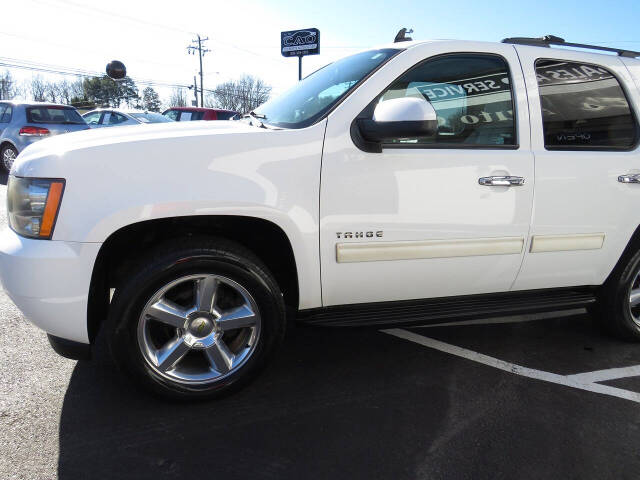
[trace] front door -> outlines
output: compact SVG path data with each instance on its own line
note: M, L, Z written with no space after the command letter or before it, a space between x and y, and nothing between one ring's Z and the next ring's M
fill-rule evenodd
M526 244L531 216L534 182L533 158L530 151L528 113L524 82L515 49L509 45L492 46L491 51L441 52L434 43L414 47L400 54L379 71L329 117L323 155L321 190L321 242L322 296L324 306L509 291L516 278ZM405 96L422 96L430 101L438 113L438 134L430 138L398 138L384 145L381 153L367 153L355 145L348 127L360 112L372 110L369 104Z

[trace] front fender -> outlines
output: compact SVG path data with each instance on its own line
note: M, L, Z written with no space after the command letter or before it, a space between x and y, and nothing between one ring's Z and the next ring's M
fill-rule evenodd
M294 130L269 130L252 127L248 129L221 129L223 133L199 125L195 131L169 136L164 129L162 136L136 135L133 128L143 132L145 126L120 127L124 133L122 141L92 142L76 134L80 146L76 148L60 142L52 143L45 155L31 155L17 166L24 176L66 178L66 186L52 240L102 243L115 231L132 224L160 218L212 215L250 216L266 220L278 225L289 238L298 268L301 309L320 305L320 283L318 249L319 233L319 192L322 145L326 120L306 129Z

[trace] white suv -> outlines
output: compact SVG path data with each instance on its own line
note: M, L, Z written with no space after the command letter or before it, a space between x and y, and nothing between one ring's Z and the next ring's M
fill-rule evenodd
M548 48L562 39L547 37L490 43L454 41L405 42L359 53L324 67L239 121L196 122L80 132L45 140L27 148L14 163L8 186L9 229L0 236L0 275L4 288L30 321L48 332L54 349L67 356L85 356L100 327L105 331L115 362L141 385L171 397L211 397L231 390L254 376L284 337L287 313L312 323L334 325L382 325L571 308L597 305L606 326L629 339L640 340L640 165L638 117L640 110L640 53L615 50L610 54Z

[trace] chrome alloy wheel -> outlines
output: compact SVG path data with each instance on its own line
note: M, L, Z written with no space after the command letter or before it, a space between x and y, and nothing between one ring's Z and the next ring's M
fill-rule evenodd
M634 322L640 327L640 272L638 272L630 286L629 293L629 307L631 316Z
M3 150L2 159L3 165L5 168L8 173L10 171L16 157L16 153L14 149L12 148L6 148Z
M139 348L147 364L159 375L172 381L187 384L208 384L227 376L239 369L254 352L260 338L261 318L257 304L249 292L237 282L222 276L211 274L199 274L182 277L164 286L153 295L144 308L138 321L137 334Z

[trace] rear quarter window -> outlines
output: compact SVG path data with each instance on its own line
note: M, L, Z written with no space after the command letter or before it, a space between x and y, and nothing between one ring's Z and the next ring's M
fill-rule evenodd
M630 149L638 142L638 128L636 120L621 84L611 72L602 66L563 60L541 59L536 61L535 66L541 105L545 148L573 150L584 149Z

